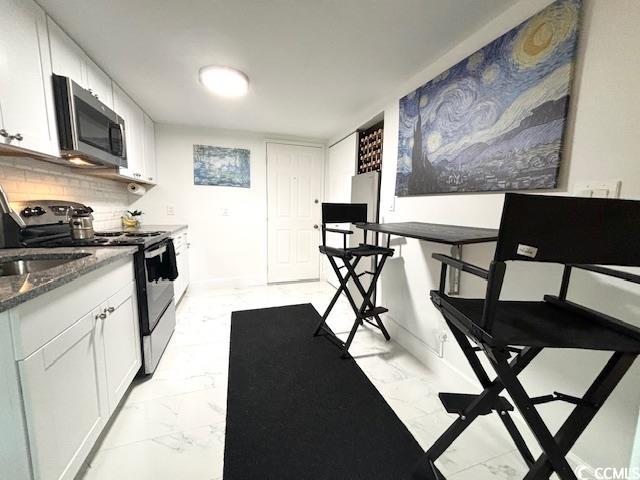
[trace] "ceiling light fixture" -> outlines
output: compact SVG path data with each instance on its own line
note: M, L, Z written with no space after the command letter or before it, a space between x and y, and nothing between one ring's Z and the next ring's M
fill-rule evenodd
M230 67L222 66L208 66L200 69L199 74L200 81L207 89L216 94L224 97L233 98L245 96L248 90L249 79L244 73Z

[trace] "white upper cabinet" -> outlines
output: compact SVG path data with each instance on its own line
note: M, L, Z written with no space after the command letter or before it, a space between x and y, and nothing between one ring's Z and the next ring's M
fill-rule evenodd
M143 174L146 181L153 183L157 183L157 171L155 147L155 127L153 122L149 116L145 114L144 117L144 170Z
M113 89L115 111L125 120L125 136L127 161L128 165L127 168L120 168L119 175L136 180L143 180L144 164L144 113L135 103L118 85L114 84Z
M51 51L52 67L53 73L70 78L85 89L87 87L86 80L86 56L82 49L50 18L47 18Z
M111 78L94 62L83 51L51 18L47 18L49 32L53 73L71 78L75 82L92 93L103 103L113 110L113 90Z
M92 93L104 104L111 109L114 109L113 89L112 82L109 76L94 63L88 56L86 59L86 82L88 90Z
M54 118L51 78L51 62L48 45L46 18L42 9L30 0L0 0L0 33L0 115L3 129L0 133L0 142L50 155L58 155L57 135Z
M156 183L155 136L153 122L127 94L119 88L103 70L32 0L0 0L0 106L0 148L11 151L16 147L41 154L58 157L59 150L52 82L51 77L52 73L70 78L80 86L90 91L103 103L124 118L128 167L108 174L118 179L133 180L148 183Z

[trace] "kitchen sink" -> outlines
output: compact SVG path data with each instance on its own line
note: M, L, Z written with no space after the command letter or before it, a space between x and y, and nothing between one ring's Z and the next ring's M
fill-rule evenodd
M51 257L41 259L37 258L33 258L14 260L4 261L0 260L0 277L6 276L21 275L37 272L57 267L91 254L78 254L76 255L70 255Z

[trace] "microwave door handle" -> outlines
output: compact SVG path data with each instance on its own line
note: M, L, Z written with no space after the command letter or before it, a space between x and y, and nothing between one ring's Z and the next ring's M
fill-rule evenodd
M125 157L125 141L124 134L125 136L123 125L120 123L112 122L110 125L109 130L111 153L118 156ZM114 146L114 134L117 130L118 134L117 133L119 147L117 151Z

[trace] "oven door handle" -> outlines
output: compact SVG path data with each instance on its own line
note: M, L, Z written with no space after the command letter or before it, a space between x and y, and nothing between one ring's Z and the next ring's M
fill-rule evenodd
M153 250L147 251L146 250L144 254L146 259L148 259L156 257L165 253L167 249L166 245L164 245L160 247Z

